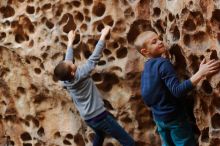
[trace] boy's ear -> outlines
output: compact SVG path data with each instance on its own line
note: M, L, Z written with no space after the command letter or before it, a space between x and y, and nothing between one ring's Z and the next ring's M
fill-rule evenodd
M74 76L75 74L75 72L73 71L71 71L71 75Z
M148 49L144 48L141 48L140 52L142 53L140 54L148 55L149 52Z

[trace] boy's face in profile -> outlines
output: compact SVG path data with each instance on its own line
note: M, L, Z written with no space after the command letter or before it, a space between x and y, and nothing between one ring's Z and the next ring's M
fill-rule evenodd
M147 33L148 36L146 40L144 42L143 49L142 47L141 52L144 56L151 57L160 57L164 52L165 54L166 49L163 43L159 38L159 37L156 33L152 32L151 31L148 35Z

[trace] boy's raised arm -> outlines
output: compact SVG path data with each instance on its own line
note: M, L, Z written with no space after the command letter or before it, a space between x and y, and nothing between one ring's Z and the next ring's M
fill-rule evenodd
M98 63L99 60L101 56L102 52L103 48L104 50L105 40L106 36L108 35L110 30L110 26L106 26L103 30L102 29L101 36L92 54L88 59L88 61L96 63Z
M75 33L72 29L68 34L68 42L67 49L65 57L65 61L73 61L73 51L72 44L74 40L75 36Z
M107 26L102 30L101 35L101 36L93 52L86 62L85 64L80 67L78 73L80 74L78 74L80 78L83 78L88 76L95 67L97 63L98 63L100 59L102 54L102 50L104 49L105 41L106 36L108 35L110 31L110 27L108 26Z
M213 74L219 71L220 69L220 62L218 61L212 60L205 63L205 60L203 60L201 64L199 69L191 78L180 83L178 78L177 77L174 69L172 65L169 61L164 61L159 70L160 70L161 77L165 84L173 95L177 97L181 97L183 96L195 86L197 85L200 80L204 77L208 75Z

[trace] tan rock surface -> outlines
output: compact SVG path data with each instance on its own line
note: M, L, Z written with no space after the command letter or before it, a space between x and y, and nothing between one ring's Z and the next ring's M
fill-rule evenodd
M112 114L116 117L118 121L135 139L140 146L160 146L159 136L155 132L155 126L150 111L143 103L140 96L140 74L143 67L144 58L137 53L133 46L133 42L139 33L146 30L156 30L170 48L170 56L181 79L187 78L197 71L201 59L205 57L207 60L220 58L220 2L216 0L104 0L49 0L45 1L39 0L0 0L0 145L31 146L60 146L64 145L83 146L90 146L92 141L93 133L80 118L68 94L53 77L54 66L63 59L67 44L67 33L73 29L77 29L78 33L74 42L76 63L83 64L92 51L100 35L101 29L106 25L112 26L111 35L107 42L102 58L92 76L104 98L106 105ZM194 121L198 140L200 146L220 146L220 73L208 78L200 83L198 87L189 96L186 105L190 109L191 117L195 117ZM108 137L105 141L105 146L119 145L116 141Z

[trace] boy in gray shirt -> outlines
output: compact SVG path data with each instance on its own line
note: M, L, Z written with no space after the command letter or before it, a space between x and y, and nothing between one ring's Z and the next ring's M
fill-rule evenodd
M105 42L105 39L108 34L110 30L109 25L102 30L100 38L92 54L88 59L82 66L78 67L73 63L73 52L72 45L75 35L73 31L68 32L68 40L69 38L65 60L60 62L54 69L54 74L58 80L62 80L63 86L67 89L71 96L81 116L85 121L94 131L96 135L93 142L93 146L102 146L106 134L110 135L116 139L124 146L134 146L134 141L129 135L116 121L106 110L102 97L90 76L90 73L94 70L97 63L99 62Z

